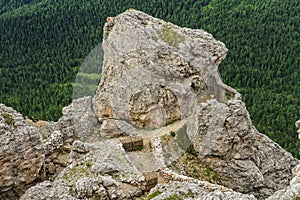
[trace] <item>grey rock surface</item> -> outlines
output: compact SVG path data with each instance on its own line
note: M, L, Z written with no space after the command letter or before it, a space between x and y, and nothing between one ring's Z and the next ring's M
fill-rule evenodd
M218 64L225 58L227 50L223 43L214 39L212 35L202 30L194 30L186 28L181 28L173 24L152 17L144 13L133 10L129 10L108 21L104 28L104 38L103 42L104 58L102 77L94 99L94 105L96 114L100 122L104 122L111 118L122 119L138 127L158 128L173 121L185 118L191 114L194 106L199 102L215 97L221 101L225 101L225 92L228 90L235 94L235 90L228 87L224 87L217 71Z
M11 108L0 103L0 199L16 199L40 178L45 155L44 147L42 142L42 138L37 128L28 124L22 115Z
M34 199L55 199L59 199L63 198L68 199L101 199L105 200L116 199L131 199L142 195L142 190L145 179L144 177L131 162L122 146L118 141L111 140L95 143L85 143L78 141L74 142L72 151L69 158L69 164L59 175L54 182L46 181L32 187L22 196L21 200Z
M62 111L63 115L58 121L56 126L58 126L57 128L61 131L63 135L65 140L69 139L71 144L75 139L85 140L87 136L89 136L93 134L99 124L99 123L95 115L93 109L93 105L92 98L93 97L89 96L73 100L73 101L70 106L64 107Z
M72 148L72 145L75 140L79 139L83 141L91 141L99 138L100 134L98 128L99 130L99 123L93 111L92 105L92 97L88 96L73 100L73 102L62 110L63 116L56 122L51 122L41 121L31 124L38 128L44 139L43 141L46 155L44 165L45 179L53 181L57 176L67 165L67 159Z
M293 169L293 172L294 178L290 181L290 185L287 187L276 192L266 200L296 200L300 198L300 164L299 164Z
M152 197L153 200L174 199L192 199L211 200L215 199L226 200L256 200L256 198L252 195L247 195L232 191L229 191L223 192L219 190L211 190L207 188L200 187L196 184L192 183L180 182L174 181L166 184L162 184L157 186L151 190L149 195L153 194L151 195L157 194L153 199Z
M281 189L287 186L292 176L292 168L298 163L297 159L293 158L291 154L287 152L271 140L266 136L260 133L253 127L248 113L243 102L239 100L229 100L226 105L215 100L210 100L195 107L194 115L189 122L188 129L188 133L194 147L198 154L199 159L203 162L208 164L220 175L222 184L237 191L244 193L250 193L255 194L257 198L264 199L272 194L277 190Z
M155 198L160 199L179 196L190 199L265 199L275 192L286 197L298 190L298 177L291 181L292 189L286 188L292 178L292 168L299 162L277 144L258 132L252 125L249 114L238 92L223 83L218 73L218 66L225 57L227 50L223 43L214 39L211 34L204 31L181 28L175 25L152 17L142 12L131 9L113 18L109 18L104 28L104 61L100 84L94 98L86 97L74 100L71 105L63 109L63 117L56 123L49 123L49 131L44 131L47 136L44 142L46 151L45 169L59 174L52 182L46 181L33 186L20 199L104 199L125 199L144 198L143 194L158 181L158 185L151 192L160 191ZM173 151L177 147L182 149L179 144L192 144L196 154L195 159L214 171L222 186L210 183L172 171L169 167L178 152L168 152L167 148L171 141L176 141L179 145L169 148ZM14 130L17 120L1 115L1 129L5 136L7 130ZM137 152L125 152L125 144L134 147L131 136L143 137L143 148L127 148ZM153 176L146 176L141 169L156 169ZM139 158L154 166L143 168L138 164ZM178 140L181 128L187 136L184 142ZM132 143L121 144L122 139L129 139ZM33 132L37 131L36 137L40 136L37 128L32 127ZM142 157L146 155L153 155L148 159ZM5 137L3 144L10 137ZM37 139L33 145L39 144ZM170 131L175 131L172 137ZM56 170L58 166L63 168Z

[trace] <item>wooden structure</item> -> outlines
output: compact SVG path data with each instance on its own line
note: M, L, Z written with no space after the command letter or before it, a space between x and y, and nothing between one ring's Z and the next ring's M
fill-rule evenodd
M157 173L155 172L146 172L142 175L144 175L146 183L146 187L145 189L146 191L150 191L151 189L157 185L158 181Z
M127 151L135 151L143 149L143 138L141 137L127 137L129 138L120 139L121 144L122 142L123 148Z

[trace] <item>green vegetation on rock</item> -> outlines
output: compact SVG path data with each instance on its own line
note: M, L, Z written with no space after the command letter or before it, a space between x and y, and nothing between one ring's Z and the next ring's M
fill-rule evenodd
M14 119L13 118L10 114L6 113L4 113L0 114L4 117L5 121L6 124L11 125L14 123Z
M180 43L185 41L185 38L181 35L172 29L175 29L169 25L164 25L161 32L159 34L161 39L167 43L177 48L178 48Z
M163 192L157 191L154 192L148 195L147 200L150 200L162 193Z

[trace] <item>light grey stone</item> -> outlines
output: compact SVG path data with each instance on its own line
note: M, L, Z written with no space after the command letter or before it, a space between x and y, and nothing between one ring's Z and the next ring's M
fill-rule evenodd
M44 145L43 144L41 135L37 128L27 123L22 115L11 108L0 103L0 199L6 199L17 198L29 188L36 180L40 178L44 161L45 155Z
M249 114L246 109L244 103L239 100L230 100L225 104L214 100L210 100L200 104L194 110L194 114L188 124L188 133L191 141L198 154L199 159L210 166L220 175L221 183L225 186L243 193L253 193L259 199L264 199L274 193L274 192L287 186L292 177L292 169L297 163L297 159L293 158L291 154L287 152L278 145L272 141L266 136L258 132L252 125Z

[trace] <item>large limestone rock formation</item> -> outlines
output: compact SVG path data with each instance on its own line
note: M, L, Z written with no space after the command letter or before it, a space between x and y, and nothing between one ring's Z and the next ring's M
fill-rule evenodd
M209 165L220 175L222 184L241 192L254 194L259 198L264 198L270 195L275 191L286 186L292 177L291 169L298 163L292 156L268 138L260 133L252 126L250 118L244 104L240 99L240 95L233 89L223 84L219 76L217 67L225 57L227 50L224 44L216 40L208 33L202 30L194 30L177 26L152 17L141 12L130 10L108 21L104 29L105 35L103 43L104 53L104 61L102 77L94 102L96 114L100 122L110 121L111 127L118 127L116 119L125 121L130 124L142 128L159 128L173 121L187 119L187 133L201 161Z
M39 179L40 175L43 171L42 167L44 161L45 153L42 142L42 139L38 129L26 123L24 117L11 108L0 103L0 199L17 199L21 194L25 192L27 188L34 184Z
M175 198L200 199L265 199L278 190L277 197L283 199L298 189L298 178L293 178L291 189L287 187L292 177L292 168L299 162L267 137L261 134L252 126L250 117L238 93L233 89L223 84L218 73L218 66L225 57L227 50L224 44L216 40L208 33L202 30L194 30L177 26L152 17L142 12L129 10L113 18L109 18L104 28L104 62L101 81L95 97L86 97L76 100L69 106L63 109L64 116L57 122L46 122L44 127L34 127L27 124L19 113L0 105L0 163L3 167L0 172L1 182L0 188L2 197L15 200L8 191L18 191L23 192L26 187L37 180L42 169L50 180L39 183L27 190L21 199L141 199L149 197L155 199ZM177 165L183 169L175 169L174 163L188 154L190 157ZM206 182L213 180L222 186ZM207 172L201 172L200 165ZM188 173L194 167L194 173Z
M181 28L175 25L152 17L144 13L132 10L111 19L105 26L104 31L105 36L103 41L104 57L104 62L101 81L95 97L95 109L98 119L102 122L112 118L125 120L134 125L139 127L158 128L173 121L183 119L191 115L193 109L198 103L214 97L221 101L225 101L225 95L226 91L233 95L238 95L234 90L226 86L222 83L217 71L217 66L225 57L227 50L224 44L216 40L208 33L202 30L194 30L186 28Z

